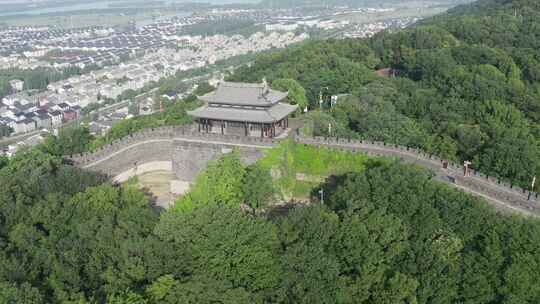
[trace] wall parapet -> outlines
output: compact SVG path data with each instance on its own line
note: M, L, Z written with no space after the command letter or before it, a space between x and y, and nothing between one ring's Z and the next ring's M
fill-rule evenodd
M444 160L438 156L429 154L419 149L380 142L367 140L335 138L313 137L306 137L296 136L297 142L305 144L332 147L355 151L361 151L369 154L373 154L383 156L407 156L416 158L424 162L432 163L434 167L438 167L442 170L442 164ZM518 187L496 177L487 175L473 169L470 169L470 175L466 178L478 184L485 184L494 189L498 189L503 192L519 197L524 200L533 203L540 203L539 193ZM453 162L448 162L448 169L455 175L463 175L463 167Z
M463 177L463 166L453 162L448 162L447 169L443 170L443 159L417 148L403 146L377 141L341 138L305 137L297 136L293 139L298 143L365 153L369 155L394 157L402 159L406 158L423 166L434 170L441 174L451 175L464 181L472 189L479 189L484 192L489 192L490 196L508 201L510 196L528 204L540 203L539 194L513 185L496 177L487 175L474 169L470 169L470 176ZM194 142L199 141L209 143L215 142L224 145L236 146L247 145L266 147L272 147L279 143L279 139L273 139L232 135L225 135L210 133L199 133L193 125L183 125L181 126L168 126L142 130L115 141L102 147L95 151L69 156L74 164L81 167L89 166L125 149L141 144L159 142L190 141ZM528 209L538 208L529 204Z
M275 139L252 137L247 137L235 135L225 135L209 133L203 133L196 131L192 125L185 125L181 126L170 126L147 129L134 133L105 145L94 151L73 155L68 157L76 166L85 166L131 146L137 144L154 141L172 141L176 139L181 140L181 139L190 140L213 141L233 145L250 145L273 146L278 141Z

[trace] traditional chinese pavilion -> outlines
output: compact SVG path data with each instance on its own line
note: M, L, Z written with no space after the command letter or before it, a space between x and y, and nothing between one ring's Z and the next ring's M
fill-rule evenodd
M288 127L288 118L299 106L286 103L288 93L270 89L265 80L263 83L257 84L221 82L215 91L199 97L206 105L189 112L197 121L200 132L228 134L248 136L275 137Z

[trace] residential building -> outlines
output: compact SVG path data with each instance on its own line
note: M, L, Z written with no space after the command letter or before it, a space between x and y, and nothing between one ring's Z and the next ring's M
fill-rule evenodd
M23 90L24 86L24 81L16 79L9 81L9 83L11 87L14 91L19 92Z
M66 122L74 120L78 117L76 112L72 110L67 110L63 112L63 121Z
M57 110L53 110L55 111L51 111L49 114L51 117L51 122L53 127L57 127L61 125L62 124L63 116L62 112Z
M38 114L38 115L32 118L36 123L36 127L39 129L44 129L42 128L48 129L52 128L52 121L51 117L47 114Z

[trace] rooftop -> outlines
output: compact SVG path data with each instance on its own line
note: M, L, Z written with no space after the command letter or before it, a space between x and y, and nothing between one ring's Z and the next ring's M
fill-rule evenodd
M221 104L247 106L269 107L285 99L289 93L285 92L282 92L270 89L264 80L263 83L257 84L226 82L220 82L216 90L200 97L201 100L211 104Z
M282 103L278 103L270 107L263 109L252 109L231 107L215 106L209 106L207 105L188 112L191 115L195 117L216 120L221 120L241 122L264 123L269 123L278 122L296 110L299 106Z

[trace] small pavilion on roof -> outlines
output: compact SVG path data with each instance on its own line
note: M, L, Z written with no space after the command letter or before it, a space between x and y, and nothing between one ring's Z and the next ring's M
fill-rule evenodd
M187 113L196 118L200 132L228 134L248 136L275 137L288 127L288 116L297 110L298 106L285 103L288 93L270 89L264 79L262 83L256 84L229 82L220 82L216 90L198 98L206 103L203 106Z

